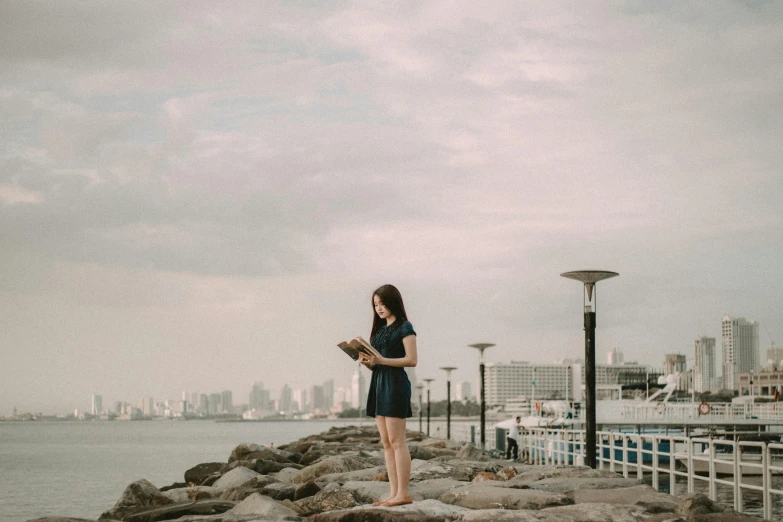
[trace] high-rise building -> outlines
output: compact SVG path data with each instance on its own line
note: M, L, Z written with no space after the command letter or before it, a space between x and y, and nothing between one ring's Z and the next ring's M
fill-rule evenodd
M96 416L101 414L103 412L102 401L102 395L92 394L92 404L91 413Z
M323 390L323 411L329 411L333 408L334 404L334 391L335 387L333 378L324 382L322 386Z
M279 410L286 414L290 414L293 410L292 406L293 400L293 394L292 390L288 384L285 384L282 388L280 394L279 406Z
M324 413L328 411L326 407L325 399L324 386L322 385L313 385L310 389L310 394L311 400L310 411L313 413Z
M300 412L304 412L308 411L309 407L307 393L306 389L294 389L293 392L293 402L292 406L294 410Z
M264 388L264 383L259 381L254 384L249 396L249 408L259 411L268 411L272 409L270 397L270 392Z
M461 401L467 401L473 399L472 391L472 387L470 381L465 381L460 383L456 387L456 400Z
M618 365L623 364L624 360L623 354L618 347L614 347L607 355L607 365Z
M156 412L155 411L155 404L153 398L143 398L141 401L140 408L142 415L146 418L150 418L154 416Z
M209 400L207 394L199 394L199 398L198 402L199 408L199 414L203 415L209 413Z
M742 373L749 373L758 369L759 365L759 324L755 321L748 321L744 318L738 317L732 317L725 315L722 322L723 385L725 389L737 390L739 386L738 375Z
M365 379L361 369L361 365L358 365L352 377L352 386L351 390L352 404L353 408L362 409L366 409L367 393Z
M220 414L223 408L221 403L222 399L222 393L211 393L208 397L208 414L212 415Z
M222 412L227 413L233 413L233 409L232 390L224 390L221 394L221 402Z
M703 336L695 340L695 357L693 378L694 382L694 391L701 393L711 391L717 389L716 372L715 346L716 342L715 338Z
M677 373L684 373L686 370L686 356L683 354L673 353L665 354L664 366L664 370L667 375Z

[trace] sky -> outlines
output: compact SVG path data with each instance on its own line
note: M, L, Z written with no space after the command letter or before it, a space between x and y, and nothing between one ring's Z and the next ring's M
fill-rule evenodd
M559 274L580 269L612 270L621 276L598 284L597 359L618 346L628 359L661 368L665 352L686 353L690 365L697 336L719 337L724 314L759 321L762 358L773 341L783 345L783 146L783 30L783 3L771 1L424 2L16 2L0 0L0 416L16 408L53 414L88 407L95 392L107 403L180 397L182 390L206 393L231 389L236 403L245 402L253 383L261 380L275 397L283 384L304 388L334 377L336 386L348 386L355 366L334 344L370 332L372 291L387 282L399 287L419 344L418 378L433 377L433 399L445 396L444 366L456 366L452 381L477 380L478 356L469 343L492 342L487 362L545 362L583 356L582 287Z

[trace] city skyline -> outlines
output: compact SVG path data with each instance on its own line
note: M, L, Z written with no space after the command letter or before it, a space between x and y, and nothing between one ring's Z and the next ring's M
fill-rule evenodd
M581 358L584 345L582 288L559 274L580 269L612 270L620 276L598 284L597 359L618 346L627 360L659 366L665 353L684 352L692 361L694 338L721 337L721 316L745 317L761 325L759 345L783 341L783 283L778 262L783 254L780 84L783 2L609 2L601 4L535 2L295 3L88 3L63 0L55 3L4 2L0 44L0 276L0 411L89 408L84 401L97 391L121 397L178 396L182 390L208 388L244 394L256 381L299 388L328 376L347 383L355 368L335 343L371 332L371 292L387 282L399 287L418 338L418 376L435 378L433 394L445 393L442 365L455 366L453 381L477 381L478 353L467 345L488 342L487 362Z

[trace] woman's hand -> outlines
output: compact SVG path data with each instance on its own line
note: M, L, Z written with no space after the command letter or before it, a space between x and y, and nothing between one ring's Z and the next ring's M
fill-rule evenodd
M359 362L369 369L372 370L375 364L380 364L378 358L370 354L360 353L360 357Z

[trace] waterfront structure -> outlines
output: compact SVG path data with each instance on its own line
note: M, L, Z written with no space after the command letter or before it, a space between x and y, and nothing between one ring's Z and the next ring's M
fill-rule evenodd
M96 416L101 415L103 411L102 402L102 396L97 394L92 394L92 402L91 415Z
M489 406L505 405L509 399L515 399L521 396L531 397L531 400L558 399L571 399L574 395L574 379L571 365L561 364L531 364L525 361L512 361L508 363L488 363L485 367L485 380L486 402Z
M780 395L783 390L783 369L778 369L773 366L756 372L743 373L738 375L738 388L740 396L747 395L768 395L766 396Z
M701 336L695 340L695 357L693 378L694 382L693 386L695 392L699 393L717 390L715 348L716 340L712 337Z
M759 324L755 321L748 321L742 317L732 317L727 315L723 317L722 324L723 384L725 389L738 390L739 386L738 374L754 372L759 366Z
M623 364L624 360L623 354L618 347L614 347L607 355L607 365L618 365Z

